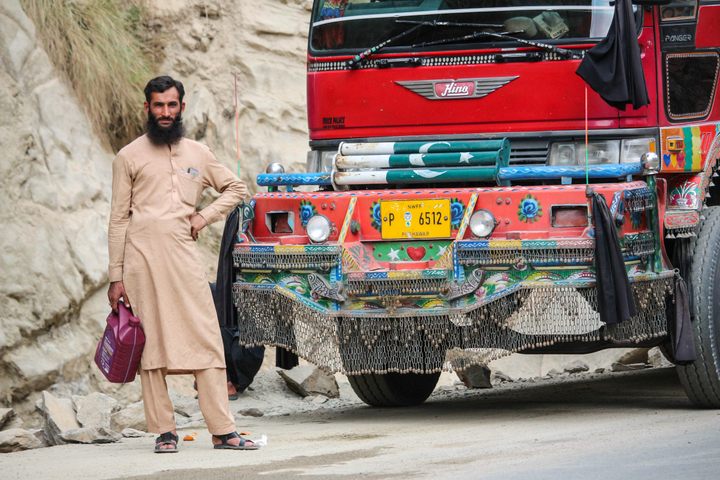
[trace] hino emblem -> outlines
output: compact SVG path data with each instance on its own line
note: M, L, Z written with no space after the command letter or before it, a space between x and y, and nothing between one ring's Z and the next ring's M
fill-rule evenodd
M518 78L518 76L511 76L507 77L495 77L453 80L453 79L412 81L396 81L397 84L409 90L430 100L480 98L488 95L496 90Z
M475 89L475 83L470 81L466 82L456 82L452 81L448 83L444 82L438 82L434 84L434 91L436 96L444 98L445 97L464 97L473 96Z

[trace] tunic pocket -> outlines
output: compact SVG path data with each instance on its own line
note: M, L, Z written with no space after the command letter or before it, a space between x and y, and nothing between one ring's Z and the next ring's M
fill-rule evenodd
M204 189L201 180L194 178L184 171L180 170L178 174L180 195L181 199L186 203L194 207L197 205L200 195Z

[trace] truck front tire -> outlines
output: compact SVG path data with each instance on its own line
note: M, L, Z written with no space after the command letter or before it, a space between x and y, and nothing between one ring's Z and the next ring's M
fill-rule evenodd
M697 237L690 241L689 250L691 264L687 270L687 277L691 298L691 312L697 358L692 364L677 367L678 376L691 402L696 406L704 408L720 408L720 207L709 207L703 212L706 218L699 230Z
M372 406L383 407L408 406L420 404L428 398L436 386L440 372L427 374L408 373L404 374L397 373L349 375L348 379L353 389L363 402Z

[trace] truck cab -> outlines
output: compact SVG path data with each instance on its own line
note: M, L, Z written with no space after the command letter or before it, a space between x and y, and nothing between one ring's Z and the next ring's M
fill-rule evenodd
M281 346L330 371L346 373L359 396L370 405L408 405L425 401L452 351L455 369L486 362L509 353L586 353L604 348L661 345L678 367L690 399L698 405L720 407L720 367L717 363L719 322L708 304L717 294L704 275L720 275L714 264L720 240L720 216L714 180L720 155L720 104L717 89L720 60L720 5L710 1L611 2L602 0L514 1L477 0L315 0L310 25L307 67L308 122L310 138L306 172L286 172L280 163L272 163L257 182L267 190L242 207L243 216L234 255L236 274L234 297L240 315L243 342ZM618 71L633 67L646 86L643 105L615 101L616 87L596 93L576 71L613 34L622 58L630 47L637 49L636 63L601 72L600 84L614 84ZM682 323L673 307L685 281L695 297L686 311L693 321ZM603 260L609 249L619 263L622 281L608 283ZM673 358L688 337L695 348L693 360ZM629 310L611 305L616 290Z

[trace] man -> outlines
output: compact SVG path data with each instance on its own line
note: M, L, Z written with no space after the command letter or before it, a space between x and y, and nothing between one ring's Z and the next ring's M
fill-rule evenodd
M252 441L239 437L232 416L229 411L223 346L212 296L195 243L201 230L208 224L219 220L248 193L246 187L230 170L219 163L208 148L183 136L182 113L185 107L183 83L166 76L153 78L146 86L144 107L148 116L147 133L120 150L113 162L112 200L109 227L109 302L115 312L120 298L141 320L146 336L146 342L141 361L140 376L148 431L160 433L154 450L159 453L176 452L178 440L172 403L167 393L166 374L192 373L196 379L199 403L216 449L257 449ZM213 203L198 212L196 206L205 187L211 187L222 194Z

